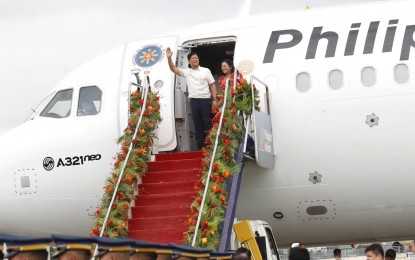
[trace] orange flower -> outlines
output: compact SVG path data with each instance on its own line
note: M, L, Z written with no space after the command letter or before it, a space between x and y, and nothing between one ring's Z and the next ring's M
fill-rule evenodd
M139 155L145 154L146 150L142 148L137 148L139 149L135 149L136 154Z
M138 96L138 92L136 91L135 91L131 94L133 97L137 97Z
M232 126L234 131L237 131L238 129L238 128L234 123Z
M224 170L222 174L224 178L228 178L230 175L229 171L225 170Z
M126 226L126 223L122 221L120 225L122 229L123 227L123 230Z
M205 237L203 237L201 242L203 243L201 244L205 244L204 245L208 243L208 239Z
M212 187L212 191L216 193L219 191L219 186L216 184L215 183Z
M214 235L215 233L215 231L213 230L211 230L209 231L210 235Z
M151 106L149 106L147 108L149 111L153 111L155 109Z
M126 174L126 179L129 181L131 181L133 177L129 174Z
M113 191L114 189L113 185L109 184L111 185L107 185L105 188L105 193L109 194L109 193Z
M143 129L139 129L139 134L142 135L146 133L147 132Z
M130 206L128 202L127 202L123 205L122 209L124 210L128 210Z

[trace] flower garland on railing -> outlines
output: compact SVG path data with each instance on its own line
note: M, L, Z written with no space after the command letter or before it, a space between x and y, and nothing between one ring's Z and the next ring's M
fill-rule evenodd
M200 228L198 232L195 246L217 250L219 245L221 230L220 230L224 217L228 197L226 187L227 181L232 175L240 170L240 166L235 164L235 154L240 141L243 137L243 124L242 117L237 114L237 111L242 111L248 114L252 114L252 94L251 87L245 79L241 83L238 79L236 90L229 86L229 91L221 129L216 154L214 160L212 172L210 180L209 188L202 214ZM191 206L193 214L186 222L189 227L185 235L185 241L189 244L191 244L193 237L204 190L215 143L215 139L218 131L219 122L221 115L221 108L224 103L224 94L217 94L218 107L213 107L212 112L216 113L212 121L213 126L210 131L205 141L207 146L201 150L203 151L201 180L195 186L198 194ZM255 109L259 110L258 92L254 87Z
M107 223L104 234L105 237L123 237L127 235L127 223L130 206L131 201L135 199L135 193L138 181L147 169L147 162L150 158L151 148L155 137L154 132L161 120L160 113L160 103L157 93L153 93L149 89L146 104L146 109L144 112L140 127L135 138L133 136L139 119L144 102L142 98L143 93L136 91L131 94L130 109L130 115L128 125L125 129L122 136L116 142L121 145L121 150L116 156L113 170L111 175L107 178L104 188L105 191L100 205L95 214L95 221L91 231L91 236L99 236L104 222L113 193L124 163L127 159L125 170L114 202ZM126 158L131 142L133 143L133 148L128 159Z

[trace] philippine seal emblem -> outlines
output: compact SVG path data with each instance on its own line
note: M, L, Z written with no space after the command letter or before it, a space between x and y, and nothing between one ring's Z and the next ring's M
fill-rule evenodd
M157 63L162 60L163 56L163 54L162 50L159 46L153 45L149 45L145 46L137 52L134 58L134 61L137 66L144 68L148 68L153 66Z

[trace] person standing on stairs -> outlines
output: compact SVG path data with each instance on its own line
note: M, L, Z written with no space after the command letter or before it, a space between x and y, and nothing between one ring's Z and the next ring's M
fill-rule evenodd
M235 68L233 64L233 61L229 59L224 59L223 61L222 59L221 66L222 76L220 76L218 80L218 84L222 91L224 91L226 86L226 80L229 79L229 85L232 86L234 85L234 72ZM237 82L238 80L241 84L242 80L243 82L243 78L242 74L238 73L237 74Z
M215 98L216 96L216 90L215 81L209 69L199 65L199 57L196 52L192 52L187 55L190 68L182 69L175 66L172 60L173 53L170 48L166 48L166 53L170 70L177 75L185 78L187 83L194 126L198 145L198 149L200 149L204 146L207 133L210 129L212 125L212 113L211 106L217 106Z

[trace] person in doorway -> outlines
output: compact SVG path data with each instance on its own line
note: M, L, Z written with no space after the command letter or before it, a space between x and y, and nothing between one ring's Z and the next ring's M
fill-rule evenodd
M224 90L226 86L226 80L229 79L229 85L233 85L234 83L234 72L235 68L233 64L232 60L228 59L224 59L221 63L221 70L223 75L219 77L218 82L220 89ZM237 81L242 82L243 80L243 78L241 74L239 72L237 75Z
M365 250L366 260L383 260L384 258L384 251L381 245L379 244L371 244L373 245L369 245Z
M199 65L199 57L196 52L192 52L187 55L190 68L177 68L172 61L172 57L173 53L170 48L166 48L166 55L168 59L168 64L171 71L177 75L185 78L188 88L193 121L199 150L204 146L206 136L212 125L212 106L217 106L215 98L216 96L216 90L215 81L210 70Z

